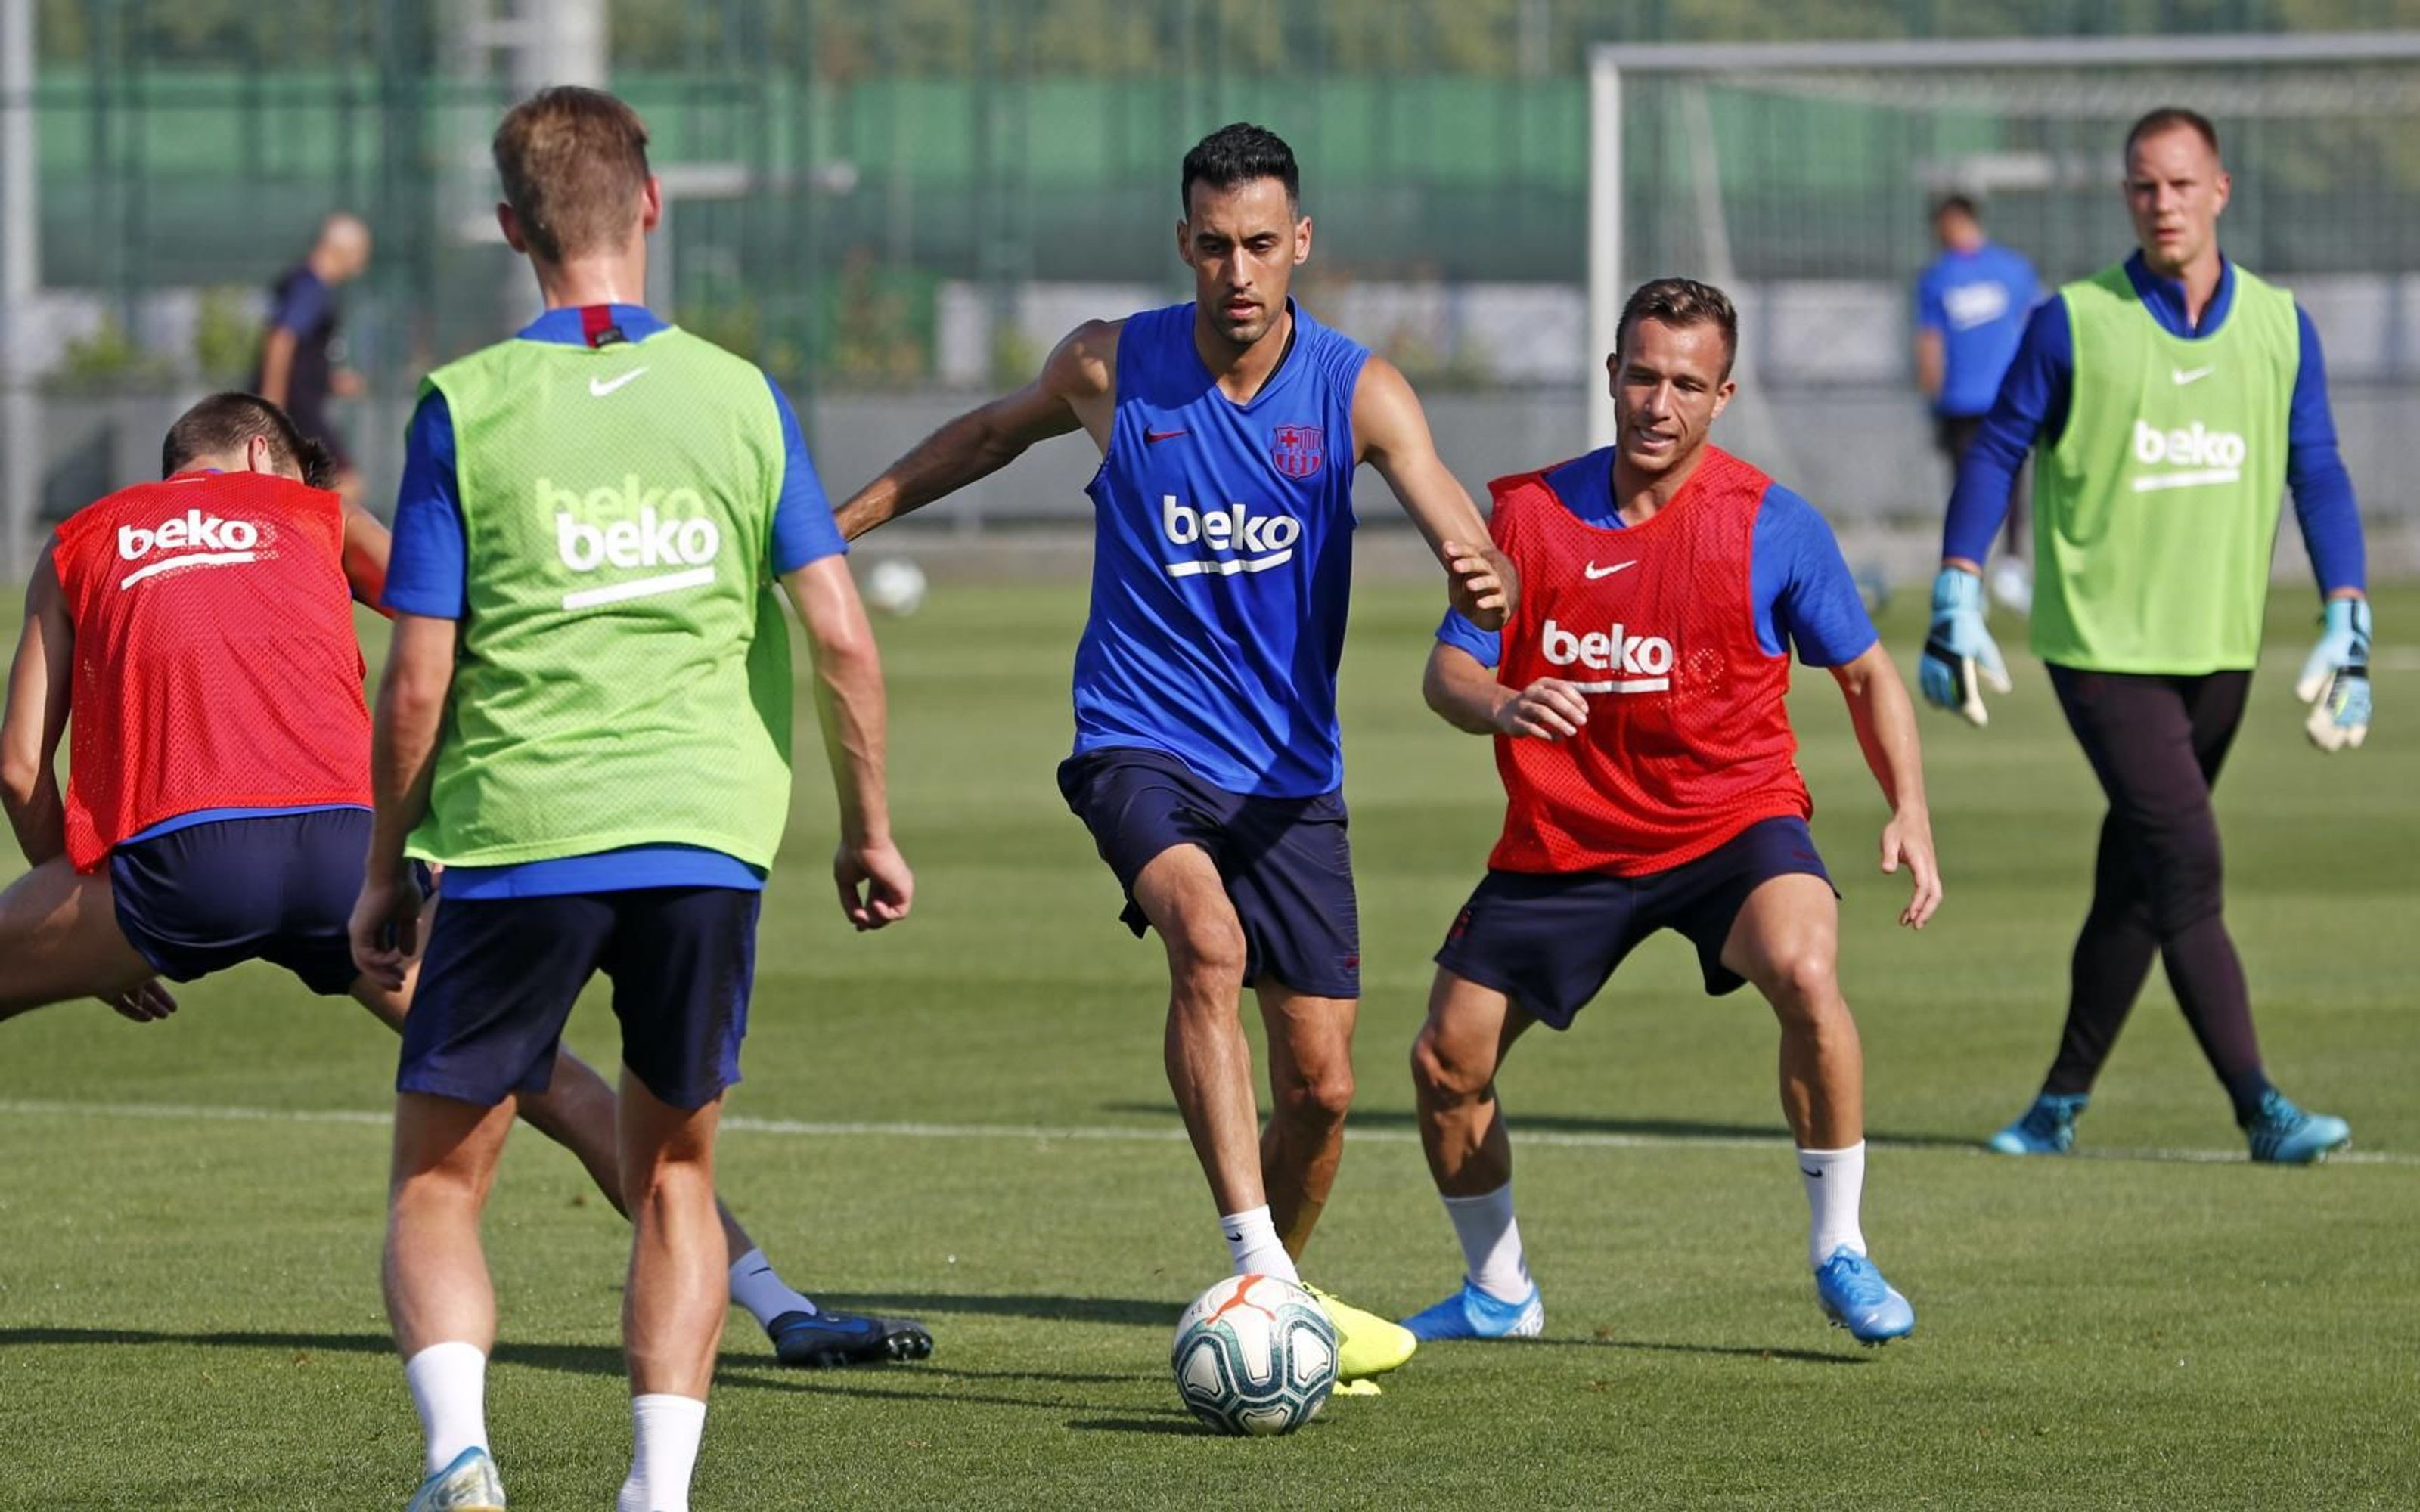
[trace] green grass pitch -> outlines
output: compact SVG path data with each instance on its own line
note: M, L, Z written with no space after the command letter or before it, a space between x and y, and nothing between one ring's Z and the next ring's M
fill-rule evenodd
M875 938L849 935L824 876L830 805L811 764L766 919L753 1032L723 1154L723 1190L791 1277L830 1301L921 1314L939 1339L930 1364L838 1375L785 1372L735 1314L695 1491L700 1509L849 1506L2409 1506L2420 1502L2412 1408L2420 1396L2420 1040L2412 1020L2420 679L2389 650L2378 679L2382 723L2366 751L2325 760L2304 748L2288 685L2311 632L2306 590L2281 590L2250 717L2221 791L2235 921L2273 1073L2290 1093L2352 1120L2356 1157L2313 1170L2254 1169L2163 985L2154 981L2081 1130L2089 1159L2004 1163L1974 1144L2024 1103L2053 1048L2071 933L2082 916L2098 799L2033 662L1986 733L1924 718L1947 904L1920 937L1892 926L1905 887L1871 871L1881 810L1827 676L1800 673L1795 707L1823 846L1845 890L1843 971L1869 1056L1869 1238L1920 1315L1913 1340L1865 1352L1822 1324L1803 1264L1803 1206L1774 1100L1774 1030L1753 995L1705 1000L1680 941L1652 943L1568 1036L1528 1039L1501 1084L1516 1132L1523 1226L1548 1305L1545 1341L1428 1349L1373 1399L1342 1399L1291 1441L1221 1442L1190 1426L1168 1376L1168 1326L1226 1261L1160 1073L1160 952L1122 933L1113 883L1054 792L1080 590L942 588L918 618L883 626L895 707L894 802L921 888L912 920ZM191 989L176 1020L137 1027L86 1005L0 1029L0 1508L396 1507L418 1477L418 1433L385 1333L377 1282L394 1041L359 1011L255 966ZM1435 594L1381 589L1358 602L1342 682L1368 964L1352 1144L1307 1272L1363 1305L1408 1313L1453 1285L1459 1260L1412 1139L1404 1054L1421 1014L1432 949L1478 872L1501 810L1485 743L1447 731L1417 701ZM602 1507L621 1476L628 1437L615 1332L625 1230L567 1157L525 1129L508 1156L487 1228L505 1328L490 1381L490 1427L517 1508ZM611 1015L592 998L574 1020L574 1046L610 1061ZM2388 635L2420 618L2420 594L2381 602ZM1910 658L1922 628L1902 601L1888 643Z

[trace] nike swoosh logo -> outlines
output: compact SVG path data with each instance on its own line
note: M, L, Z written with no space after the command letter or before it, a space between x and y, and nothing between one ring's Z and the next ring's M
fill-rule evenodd
M1230 1243L1240 1242L1243 1236L1240 1231L1222 1231Z
M629 371L609 380L593 378L589 380L589 391L593 396L601 398L610 394L647 372L647 368L643 366Z
M1608 577L1637 565L1637 562L1634 560L1599 569L1592 562L1584 566L1584 574L1587 579L1593 580Z
M1802 1174L1809 1179L1822 1180L1824 1173L1820 1170L1811 1170L1802 1166Z
M1189 434L1188 430L1180 429L1168 431L1146 431L1145 438L1147 444L1155 444Z
M2214 372L2214 366L2204 366L2194 370L2172 369L2172 378L2175 384L2179 386L2188 385L2211 375Z

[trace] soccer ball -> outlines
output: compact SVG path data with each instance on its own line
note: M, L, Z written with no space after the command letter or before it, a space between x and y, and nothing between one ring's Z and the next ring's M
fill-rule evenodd
M865 576L862 593L866 602L882 612L901 617L911 615L920 608L927 590L926 576L911 560L893 557L875 562Z
M1182 1400L1204 1425L1228 1435L1270 1436L1289 1433L1318 1413L1335 1384L1338 1343L1334 1326L1317 1301L1298 1286L1264 1275L1240 1275L1222 1280L1202 1294L1180 1318L1173 1339L1172 1365Z

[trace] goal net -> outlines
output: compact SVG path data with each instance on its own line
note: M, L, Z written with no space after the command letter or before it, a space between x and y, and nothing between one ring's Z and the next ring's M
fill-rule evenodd
M2393 441L2420 424L2420 278L2407 271L2420 239L2420 34L1944 42L1614 46L1591 54L1590 332L1593 354L1610 351L1621 301L1636 284L1668 273L1701 278L1730 291L1741 312L1740 396L1722 424L1728 442L1849 519L1937 520L1947 483L1914 379L1914 280L1934 255L1929 210L1939 195L1961 192L1979 203L1991 237L2026 255L2052 287L2118 261L2134 245L2118 188L2126 125L2157 105L2188 105L2215 122L2234 190L2219 233L2228 256L2293 290L2321 332L2346 457L2373 514L2411 508L2385 486ZM1610 440L1613 421L1600 369L1591 368L1590 444Z

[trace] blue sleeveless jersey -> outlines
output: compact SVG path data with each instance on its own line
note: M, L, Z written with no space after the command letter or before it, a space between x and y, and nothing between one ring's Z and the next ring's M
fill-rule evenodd
M1131 747L1171 754L1207 782L1235 794L1299 799L1334 791L1342 781L1335 692L1349 597L1355 446L1350 422L1353 394L1368 351L1293 309L1295 347L1250 403L1238 405L1220 392L1193 345L1194 304L1136 314L1121 329L1111 440L1088 493L1095 504L1096 538L1091 611L1075 664L1076 753Z

